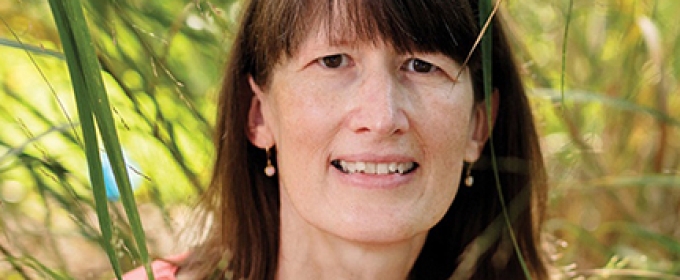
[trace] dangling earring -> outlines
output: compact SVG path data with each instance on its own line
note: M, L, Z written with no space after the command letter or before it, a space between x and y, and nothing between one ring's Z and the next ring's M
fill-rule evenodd
M464 181L466 186L468 187L472 187L474 183L474 178L471 174L471 170L474 163L475 162L470 162L467 167L466 176Z
M267 163L266 168L265 166L264 172L266 176L271 177L276 173L276 168L272 165L271 160L270 148L265 148Z

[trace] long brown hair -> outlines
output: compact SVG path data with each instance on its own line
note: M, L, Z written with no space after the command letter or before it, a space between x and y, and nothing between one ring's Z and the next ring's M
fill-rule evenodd
M401 52L440 52L461 63L473 51L468 67L473 75L476 102L484 102L480 52L472 49L480 30L477 0L253 0L243 4L244 15L230 53L219 101L215 139L216 159L211 183L200 204L208 231L207 236L180 268L197 278L231 277L235 279L274 279L278 261L279 239L279 196L278 177L265 177L265 152L251 144L246 135L248 111L253 94L246 79L251 75L258 84L266 85L274 67L283 57L293 55L310 30L319 24L335 31L334 26L341 26L339 36L349 36L358 42L380 40ZM540 249L540 228L545 207L546 185L545 172L530 108L511 50L498 18L493 18L493 87L499 91L498 115L492 137L495 161L493 165L491 145L487 144L472 173L475 179L474 187L468 189L461 183L459 192L443 219L430 231L424 246L411 272L410 279L447 279L455 273L458 277L480 279L524 279L522 260L533 278L546 279L547 273ZM507 206L517 247L513 246L505 223L497 183ZM494 175L494 166L498 172L498 181Z

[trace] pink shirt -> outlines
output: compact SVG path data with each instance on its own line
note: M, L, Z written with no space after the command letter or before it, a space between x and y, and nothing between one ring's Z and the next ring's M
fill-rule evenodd
M158 261L153 261L151 265L153 274L156 280L176 280L176 273L179 267L168 262L161 260L156 260ZM148 280L144 267L139 267L123 275L123 280ZM170 257L165 259L174 262L180 262L185 259L189 255L185 253L180 255Z

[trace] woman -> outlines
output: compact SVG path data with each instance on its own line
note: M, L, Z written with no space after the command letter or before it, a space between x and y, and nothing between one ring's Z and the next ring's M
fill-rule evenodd
M475 50L466 61L480 32L477 0L356 0L334 1L294 0L279 1L253 0L243 6L245 14L231 52L220 97L216 139L217 155L212 182L202 202L208 231L206 240L178 265L165 267L181 279L229 278L238 279L411 279L499 279L548 278L540 249L539 233L544 211L545 187L544 169L530 110L513 56L498 19L494 19L493 40L493 93L486 101L482 82L481 51ZM501 199L507 206L513 237L504 221ZM494 157L498 173L494 176Z

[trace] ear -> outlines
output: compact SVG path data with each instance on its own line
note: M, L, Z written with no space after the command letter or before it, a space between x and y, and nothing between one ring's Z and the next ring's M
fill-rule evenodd
M484 147L492 132L493 127L495 123L499 106L499 96L498 89L495 88L489 100L485 100L474 105L470 126L468 145L466 149L465 161L469 162L473 162L477 161ZM490 102L490 108L487 108L487 102Z
M251 143L256 146L263 149L272 147L275 143L272 132L268 125L265 111L268 109L267 104L263 98L265 97L264 93L259 85L258 86L250 75L248 81L251 89L254 94L250 106L248 116L248 125L247 136Z

